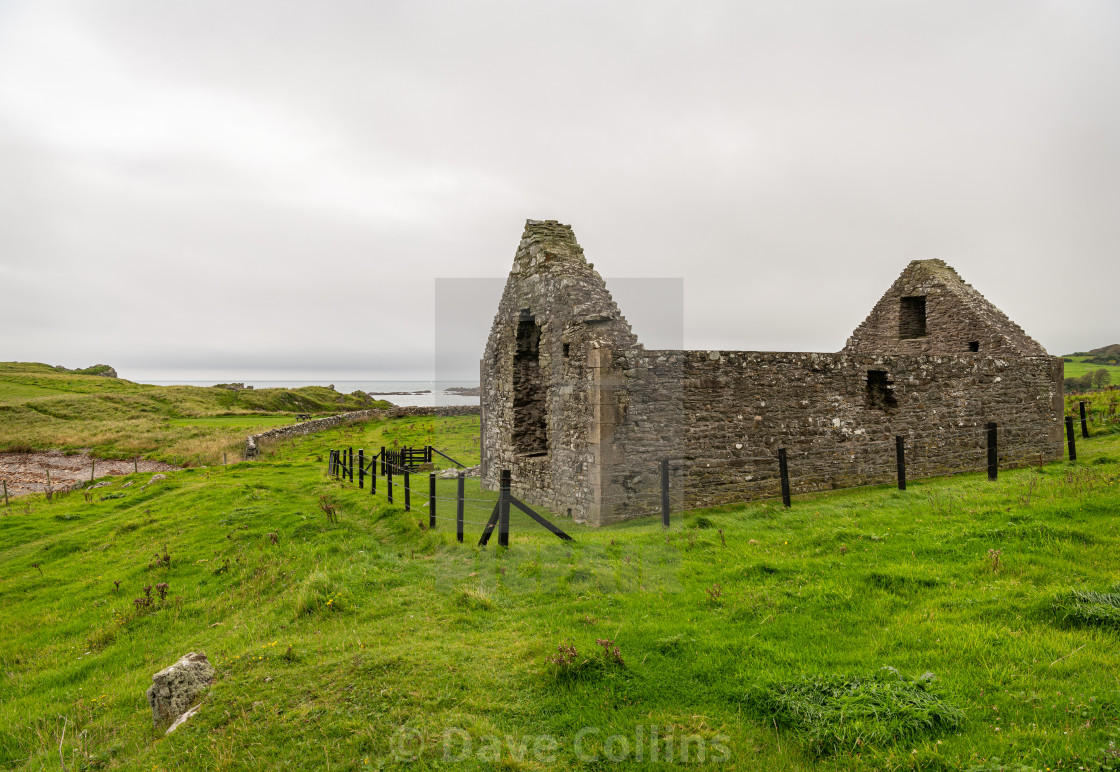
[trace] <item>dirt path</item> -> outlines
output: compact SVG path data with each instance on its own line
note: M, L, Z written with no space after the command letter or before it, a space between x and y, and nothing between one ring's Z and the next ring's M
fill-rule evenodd
M149 472L171 471L180 468L160 462L145 461L93 459L85 453L66 455L59 450L33 453L0 453L0 480L6 481L10 498L46 490L47 474L49 469L51 488L56 491L78 488L90 481L92 472L94 478L132 473L136 471Z

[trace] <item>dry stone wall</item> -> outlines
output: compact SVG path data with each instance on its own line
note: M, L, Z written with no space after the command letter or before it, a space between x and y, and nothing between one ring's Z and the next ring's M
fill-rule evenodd
M455 416L480 414L480 406L465 405L467 406L409 406L386 409L373 409L348 412L319 419L315 419L273 429L254 435L248 436L246 440L245 460L253 460L259 456L259 449L262 441L280 439L310 434L345 424L374 420L381 420L411 416Z

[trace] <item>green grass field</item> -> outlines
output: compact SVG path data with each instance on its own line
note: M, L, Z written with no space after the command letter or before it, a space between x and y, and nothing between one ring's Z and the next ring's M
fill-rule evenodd
M246 434L293 422L297 413L310 413L316 417L372 407L391 407L389 403L358 394L344 395L323 387L234 391L213 387L145 385L121 379L59 371L41 363L0 362L0 452L58 449L69 450L89 449L98 458L144 458L180 465L215 464L225 457L240 458Z
M1079 377L1087 373L1094 372L1100 369L1104 369L1111 374L1111 384L1120 386L1120 367L1112 365L1103 365L1090 363L1083 361L1088 358L1083 356L1077 357L1066 356L1064 364L1064 374L1066 378Z
M645 519L596 530L561 522L577 541L564 544L536 525L515 521L509 548L485 547L456 543L448 520L429 531L422 498L411 513L385 503L383 478L377 496L324 476L328 447L428 444L467 456L476 445L477 417L407 420L353 426L266 446L262 462L178 471L143 491L120 478L87 503L77 491L48 503L40 496L20 500L0 518L0 765L8 768L127 769L667 769L683 760L742 770L1116 769L1120 761L1120 548L1120 435L1103 433L1080 444L1079 462L1003 472L995 483L980 475L916 481L904 493L887 487L796 497L789 511L772 501L674 516L670 532ZM144 695L152 674L190 651L206 651L219 672L197 716L168 738L154 730ZM137 608L144 586L167 583L168 598ZM492 501L473 481L467 495Z

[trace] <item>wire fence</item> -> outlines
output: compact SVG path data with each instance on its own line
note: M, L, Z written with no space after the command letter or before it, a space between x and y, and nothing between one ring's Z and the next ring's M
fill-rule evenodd
M651 465L612 480L611 492L600 499L602 510L612 518L633 518L661 514L667 525L672 514L781 497L785 506L791 506L791 496L896 484L904 491L907 479L950 476L987 471L990 479L996 479L1000 468L1020 467L1054 461L1061 442L1065 456L1075 461L1077 440L1091 437L1090 428L1106 428L1120 425L1120 416L1102 411L1078 411L1078 415L1064 417L1064 436L1060 442L1054 438L1055 425L1029 421L996 423L975 421L887 438L854 437L847 447L749 448L712 455L687 454L661 459L659 471Z
M749 447L705 455L686 453L662 458L642 469L629 469L610 481L595 503L608 519L661 515L667 528L671 515L780 497L790 507L792 496L896 484L904 491L908 480L976 473L987 469L989 478L996 479L1000 468L1022 467L1055 460L1058 443L1052 426L1037 421L999 422L962 421L904 435L871 437L853 430L848 441L828 447ZM358 451L358 483L362 488L369 473L370 492L404 504L406 510L427 509L431 529L440 521L455 521L460 542L464 524L491 530L501 515L503 492L467 496L464 492L462 464L440 450L427 446L417 449L384 449L368 458ZM1118 426L1120 416L1104 407L1094 410L1082 402L1073 416L1064 416L1063 454L1075 460L1077 440L1091 437L1090 430ZM354 449L331 450L328 473L355 482ZM439 457L457 465L456 477L448 479L434 466ZM426 470L428 482L415 482ZM455 515L442 514L454 508Z
M363 449L359 449L356 468L358 488L363 488L368 473L371 495L378 495L378 479L382 480L380 490L389 503L401 502L406 512L412 511L416 499L415 509L427 509L428 519L427 528L435 529L439 520L456 522L457 541L463 542L466 525L482 526L479 544L485 546L494 530L499 532L499 546L509 546L510 512L517 510L531 521L535 522L561 539L570 541L571 537L533 509L512 495L509 471L503 471L497 497L465 496L466 471L463 464L431 445L420 448L382 449L367 459ZM355 458L353 448L329 450L328 475L355 482ZM438 491L441 481L445 484L451 481L436 471L433 459L437 455L456 466L458 471L452 479L457 487L455 496L439 495ZM415 479L424 477L423 471L427 471L427 490L413 484ZM467 520L467 511L484 514L486 520ZM438 514L442 509L454 505L455 517Z

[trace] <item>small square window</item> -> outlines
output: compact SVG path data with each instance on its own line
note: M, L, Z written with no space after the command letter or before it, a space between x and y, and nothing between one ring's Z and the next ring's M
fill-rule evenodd
M969 351L975 353L980 351L980 345L979 341L970 341L968 345L969 347Z
M900 298L899 333L899 339L912 339L925 337L927 333L926 328L926 296L909 296Z
M570 354L570 343L565 342L562 346L563 357L568 358Z

